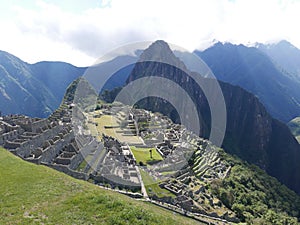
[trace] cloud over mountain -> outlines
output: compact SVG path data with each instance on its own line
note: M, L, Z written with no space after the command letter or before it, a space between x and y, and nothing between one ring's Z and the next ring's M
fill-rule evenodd
M300 3L292 1L279 2L269 1L229 1L225 0L219 1L197 1L191 0L187 2L175 1L142 1L132 0L124 1L114 0L97 2L91 1L90 5L84 5L78 1L66 3L39 1L33 4L15 6L13 3L4 5L11 16L2 16L0 24L6 31L0 38L0 48L18 55L30 62L34 62L42 60L64 60L79 65L91 65L93 60L112 49L129 42L162 39L181 46L190 50L207 47L214 38L223 41L230 41L234 43L263 42L281 39L287 39L297 46L300 46L300 35L298 29L295 29L298 16L299 18Z

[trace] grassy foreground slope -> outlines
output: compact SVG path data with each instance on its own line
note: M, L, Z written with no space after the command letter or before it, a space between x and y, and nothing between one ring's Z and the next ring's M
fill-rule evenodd
M104 190L90 183L78 180L44 166L40 166L26 162L15 156L4 149L0 147L0 224L115 224L195 224L195 221L178 215L150 204L133 200L126 196L110 191Z

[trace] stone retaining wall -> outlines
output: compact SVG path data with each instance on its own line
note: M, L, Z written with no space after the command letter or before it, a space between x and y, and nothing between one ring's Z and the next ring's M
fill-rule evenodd
M81 172L75 171L69 168L68 166L56 164L53 164L41 163L49 167L57 170L64 173L68 174L68 175L78 179L84 180L88 180L89 179L89 175L86 174Z

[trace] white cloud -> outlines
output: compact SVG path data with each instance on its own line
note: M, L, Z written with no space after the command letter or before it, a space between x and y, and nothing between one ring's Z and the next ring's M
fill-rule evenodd
M28 61L33 62L41 60L63 60L79 65L87 65L92 64L94 60L112 49L129 42L162 39L180 46L189 50L206 46L211 40L231 41L235 43L264 42L278 40L283 38L289 40L300 48L300 35L297 23L300 19L300 1L248 0L237 0L233 1L221 0L214 0L208 1L200 0L173 1L169 0L162 1L156 0L147 1L137 0L113 0L111 1L102 1L99 8L91 8L81 12L69 10L63 10L57 5L46 3L42 1L38 1L35 8L31 7L27 8L18 6L14 7L16 18L10 21L1 21L0 25L5 28L5 34L0 36L0 48L8 51Z

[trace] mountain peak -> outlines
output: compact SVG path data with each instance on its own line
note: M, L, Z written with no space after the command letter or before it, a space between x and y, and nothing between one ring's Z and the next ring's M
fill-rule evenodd
M5 51L0 50L0 64L11 62L15 63L14 64L18 63L25 64L29 64L23 61L19 58Z
M187 71L187 69L183 62L177 57L175 55L171 49L168 43L162 40L158 40L154 42L145 50L144 50L140 57L139 61L155 61L169 64L177 67L185 71Z
M283 40L279 41L276 45L275 43L273 47L275 47L279 49L279 50L283 50L288 49L298 50L293 44L286 40Z
M289 41L285 40L282 40L280 41L276 44L281 45L292 46L292 45Z
M150 46L154 47L159 46L163 48L165 48L171 50L168 44L168 43L163 40L155 40L157 41L153 42Z
M169 58L173 58L176 56L174 56L172 51L169 46L169 44L162 40L158 40L154 42L141 54L140 59L140 61L160 61L165 60Z
M279 48L277 49L286 48L296 48L293 44L286 40L279 40L281 41L266 44L260 43L255 43L255 47L262 50L267 49L274 49Z

